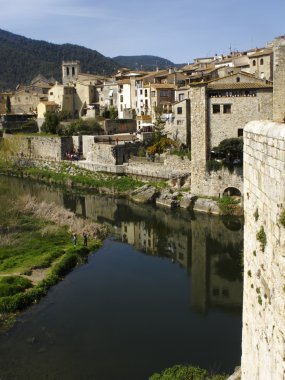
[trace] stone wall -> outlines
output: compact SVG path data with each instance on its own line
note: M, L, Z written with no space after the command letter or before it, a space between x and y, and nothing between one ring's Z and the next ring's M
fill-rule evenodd
M218 146L221 141L227 138L238 137L238 131L243 129L246 123L252 120L272 120L272 88L267 89L262 89L256 90L256 96L222 97L210 97L208 100L209 107L208 108L209 115L208 117L210 127L211 125L210 134L210 148ZM231 105L231 113L224 113L223 108L224 104ZM213 113L213 105L220 105L221 110L220 113Z
M5 139L11 139L11 145L15 153L20 154L26 157L40 159L56 161L60 161L66 157L66 152L70 152L73 148L72 137L58 137L36 136L24 136L10 135L6 134Z
M280 216L285 208L285 183L284 179L285 167L285 124L279 124L272 122L260 121L248 123L245 128L244 143L244 199L245 221L244 248L244 290L243 313L242 354L242 380L283 380L285 376L285 239L285 229L280 222Z
M285 118L285 37L283 37L275 40L273 45L274 55L273 79L274 83L273 92L273 100L274 98L273 107L273 120L279 122L283 122Z
M187 158L181 159L180 157L173 155L167 155L161 163L158 163L144 160L140 162L136 160L135 161L129 160L128 166L126 166L126 173L132 175L150 177L156 177L162 179L169 179L173 177L184 176L190 176L191 166L191 161Z
M222 170L209 172L205 170L201 168L196 169L196 173L194 179L192 176L191 184L192 182L191 190L193 194L214 197L223 197L224 193L227 188L234 188L239 190L242 196L243 194L243 171L241 167L236 167L232 173L226 168L220 169Z

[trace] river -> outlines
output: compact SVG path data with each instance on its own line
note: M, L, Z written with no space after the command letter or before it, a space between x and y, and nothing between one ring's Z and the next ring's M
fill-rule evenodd
M151 374L176 364L190 364L219 372L231 373L240 362L241 346L242 280L240 270L240 254L243 243L243 225L241 219L195 214L185 210L172 210L136 204L124 199L95 195L77 195L29 181L12 178L0 177L0 190L10 197L25 193L31 194L41 200L53 201L95 221L108 224L110 235L99 250L89 255L87 263L75 269L60 283L51 289L46 297L21 315L12 329L0 337L0 380L147 380Z

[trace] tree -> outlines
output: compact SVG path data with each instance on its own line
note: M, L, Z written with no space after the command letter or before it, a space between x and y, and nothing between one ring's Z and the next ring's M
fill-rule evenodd
M244 138L241 137L237 138L231 138L222 140L218 146L213 148L212 153L213 151L214 155L220 158L224 158L227 162L231 162L235 160L239 160L242 161L243 157L243 139Z
M11 113L11 100L9 94L6 99L6 113Z
M57 113L53 112L47 112L45 115L45 120L41 128L42 131L47 133L56 134L57 132L57 128L59 125L60 121L59 116Z

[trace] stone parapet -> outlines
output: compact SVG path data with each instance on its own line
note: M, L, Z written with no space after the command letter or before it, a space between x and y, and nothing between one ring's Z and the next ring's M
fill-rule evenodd
M285 375L285 251L285 228L281 223L281 216L285 209L285 125L267 121L254 121L246 124L244 139L244 200L245 222L244 249L244 287L243 310L242 359L242 380L283 380Z

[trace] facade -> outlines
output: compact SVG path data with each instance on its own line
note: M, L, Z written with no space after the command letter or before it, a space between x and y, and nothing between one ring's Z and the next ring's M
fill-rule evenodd
M75 101L75 90L74 86L68 86L57 83L49 90L48 95L48 101L51 102L55 102L58 106L59 111L65 111L69 113L73 116L79 115L79 110L76 106Z

